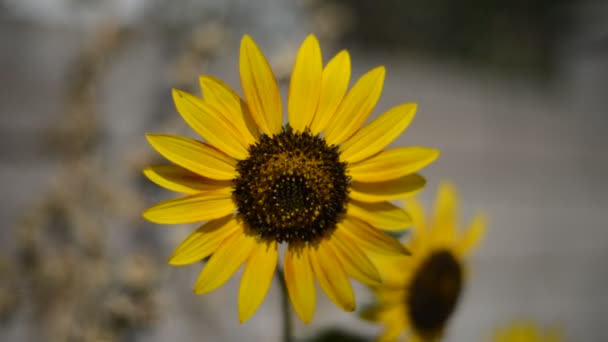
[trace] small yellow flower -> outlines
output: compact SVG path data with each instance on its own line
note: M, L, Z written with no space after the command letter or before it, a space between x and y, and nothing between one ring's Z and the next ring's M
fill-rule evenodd
M408 127L415 113L416 104L402 104L391 109L361 128L380 98L385 74L384 67L378 67L363 75L348 92L351 71L349 53L341 51L323 67L321 52L317 39L311 34L304 40L296 59L290 84L287 107L288 124L283 126L282 106L278 85L266 59L250 37L244 36L241 43L240 71L244 100L222 81L210 76L200 76L203 99L178 90L172 92L177 110L183 118L206 142L171 135L147 134L150 144L162 155L176 165L150 166L143 171L150 180L164 188L188 195L160 203L143 212L145 218L155 223L174 224L207 221L179 246L169 261L173 265L192 264L210 256L194 287L196 294L207 293L221 286L245 263L239 293L239 318L242 323L253 315L268 291L278 262L278 243L287 244L283 268L289 296L295 310L304 323L312 320L315 304L315 278L330 299L347 312L355 309L354 295L348 277L375 285L381 281L378 271L367 255L371 250L388 255L406 252L398 241L377 228L391 231L402 230L412 223L404 210L387 201L420 191L425 183L424 178L415 173L436 159L439 151L421 147L405 147L383 150Z
M476 216L468 229L462 234L457 234L457 201L455 191L451 185L442 184L439 189L435 205L434 215L429 222L421 205L416 200L410 200L406 205L413 219L412 237L407 245L412 257L372 258L385 281L380 286L372 286L379 303L362 313L363 318L382 323L385 327L384 333L378 340L385 341L394 341L405 334L413 341L436 341L440 339L447 321L455 309L466 278L465 258L477 244L484 234L485 228L485 221L482 216Z
M561 331L557 330L544 330L536 324L532 322L514 322L509 326L498 330L493 337L493 342L559 342L563 340Z

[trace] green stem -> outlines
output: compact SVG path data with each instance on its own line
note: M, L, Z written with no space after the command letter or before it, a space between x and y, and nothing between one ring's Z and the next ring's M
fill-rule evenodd
M290 314L289 302L289 298L283 270L279 266L277 269L277 273L281 287L281 305L283 317L283 324L282 328L283 332L283 342L293 342L292 333L292 328Z

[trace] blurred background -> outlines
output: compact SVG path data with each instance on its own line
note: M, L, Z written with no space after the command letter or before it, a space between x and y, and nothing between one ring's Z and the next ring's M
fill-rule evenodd
M442 151L441 159L423 172L429 183L421 198L430 205L439 181L449 178L462 195L462 225L476 212L485 212L490 219L487 237L470 260L470 280L447 332L446 341L483 341L511 320L528 319L548 327L560 327L569 341L608 341L605 325L608 314L608 233L606 227L608 157L605 134L608 129L608 2L600 0L540 0L536 1L460 0L387 0L383 2L334 0L279 1L197 0L0 0L0 173L2 196L0 211L0 341L280 341L281 334L279 287L276 281L254 318L240 326L237 311L238 276L212 294L196 297L191 290L201 266L170 267L165 260L195 226L162 226L145 223L140 212L148 205L173 196L142 178L142 167L163 162L144 141L145 131L192 135L173 107L169 90L174 87L198 93L198 74L212 74L239 90L238 53L241 35L250 33L268 57L285 92L297 48L308 32L316 33L322 44L325 60L346 47L351 53L355 78L377 65L386 65L387 75L383 95L374 115L403 102L418 102L418 116L396 144L432 146ZM294 318L297 338L308 341L337 328L369 341L380 329L339 310L320 295L313 323L306 327ZM360 285L356 286L359 308L371 300L370 294Z

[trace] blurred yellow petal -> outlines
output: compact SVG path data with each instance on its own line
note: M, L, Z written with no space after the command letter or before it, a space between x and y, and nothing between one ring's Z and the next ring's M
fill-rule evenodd
M421 147L402 147L383 151L376 155L364 161L349 165L349 173L354 181L369 182L380 182L395 179L418 171L437 159L439 155L439 151L434 149Z
M377 253L393 255L398 254L406 254L408 253L406 249L398 240L386 233L369 225L369 224L354 217L347 216L334 232L339 239L346 235L355 241L356 241L357 245L366 251L372 251Z
M464 233L461 239L460 244L460 249L463 254L468 254L479 244L480 240L484 237L486 229L487 224L487 220L485 216L481 215L476 215L468 228Z
M388 326L382 334L378 337L377 342L392 342L396 341L405 330L405 328L402 324L395 323L388 325ZM415 342L410 339L409 342Z
M351 190L349 194L350 198L360 201L367 202L373 202L388 201L412 196L416 194L424 188L426 181L423 177L417 174L411 174L395 179L382 182L367 183L354 181L351 182Z
M252 316L263 301L271 285L275 270L277 265L278 253L277 242L267 243L258 242L254 248L246 264L241 280L239 292L239 319L241 323L245 322Z
M347 51L342 51L331 59L323 70L322 75L322 80L320 93L320 97L317 110L311 125L311 133L316 134L321 133L327 126L344 97L350 80L351 68L350 57Z
M354 163L365 159L376 154L386 147L406 129L414 117L418 105L409 103L411 104L403 104L393 108L383 114L370 123L359 130L340 147L341 151L341 159L350 163Z
M313 272L310 264L308 247L302 247L300 248L289 245L285 255L284 266L284 277L290 300L297 314L304 323L309 323L314 313L315 305L315 289Z
M398 231L406 229L412 224L411 219L407 213L403 209L388 202L383 202L369 203L350 200L347 209L347 215L352 216L369 223L371 226L385 230L394 231Z
M170 265L185 265L200 261L215 252L222 242L235 233L243 234L242 227L237 221L235 215L229 215L224 217L210 221L201 226L183 241L177 248L169 260Z
M202 137L209 143L220 150L236 159L245 159L248 155L247 146L243 144L240 134L232 124L218 111L201 99L180 90L173 89L173 99L177 110L188 124Z
M345 235L339 237L334 235L331 240L324 242L330 244L330 246L338 258L344 269L349 276L362 282L369 285L379 285L382 281L380 275L374 264L372 263L363 250L362 251L351 238L344 234Z
M355 301L354 294L346 273L332 250L328 246L326 242L321 242L318 246L310 248L310 260L312 268L320 286L331 301L344 310L350 312L355 310Z
M427 225L426 218L426 212L422 204L416 198L412 198L405 201L405 206L406 210L412 219L416 232L424 230Z
M227 215L235 211L236 207L231 197L230 193L203 193L161 202L149 208L143 212L143 217L152 222L163 224L170 224L189 223L216 219Z
M204 75L199 78L200 84L205 101L215 108L227 118L235 127L240 133L240 137L244 144L248 146L255 143L259 137L259 129L252 117L246 104L235 91L222 81L212 76Z
M457 217L458 203L456 191L452 185L444 182L440 184L435 204L434 219L433 225L436 227L437 233L443 236L443 237L452 241L455 236L455 231L457 223Z
M149 142L159 153L170 161L202 176L222 180L227 180L234 179L237 175L235 167L237 162L234 159L210 146L195 140L187 138L167 135L153 134L147 134L146 136Z
M255 238L244 234L236 234L226 239L211 257L200 274L193 291L197 294L203 294L214 290L226 283L229 279L241 266L250 255L256 244L258 243Z
M228 193L232 192L232 182L212 179L203 177L176 165L157 165L148 167L143 170L144 175L151 181L160 186L172 191L189 194L193 194L210 191Z
M384 67L377 67L362 76L345 97L333 116L326 128L325 135L325 139L329 145L342 143L355 133L362 125L374 108L380 96L382 89L385 75L385 71Z
M291 77L288 102L289 123L294 130L299 131L304 131L306 127L310 126L316 110L321 90L322 72L322 57L319 43L314 35L309 35L302 44L298 53Z
M245 35L241 41L240 62L240 69L241 81L246 100L254 119L258 126L266 133L271 136L280 132L282 125L282 108L280 94L275 77L266 59L250 36Z
M407 255L390 255L373 252L368 252L368 257L379 272L382 282L381 286L382 290L376 293L379 300L383 302L391 302L400 303L403 296L403 291L402 287L407 283L408 277L406 270L411 268L411 264L412 258L417 256L416 251L413 249L413 256ZM394 291L389 291L394 289Z

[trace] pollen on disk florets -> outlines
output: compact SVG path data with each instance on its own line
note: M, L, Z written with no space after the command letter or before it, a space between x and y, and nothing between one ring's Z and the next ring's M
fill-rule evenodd
M249 147L249 158L237 162L238 176L235 180L233 193L238 209L238 215L247 225L251 231L264 239L271 239L280 242L313 242L327 232L334 229L346 210L350 179L346 173L346 162L340 162L338 146L328 146L324 139L307 131L303 132L294 132L290 126L285 126L280 133L273 136L262 135L258 142Z
M407 303L406 307L413 328L421 335L433 340L439 334L456 307L461 291L464 276L462 266L452 252L441 249L431 253L418 268L414 274L406 297Z

